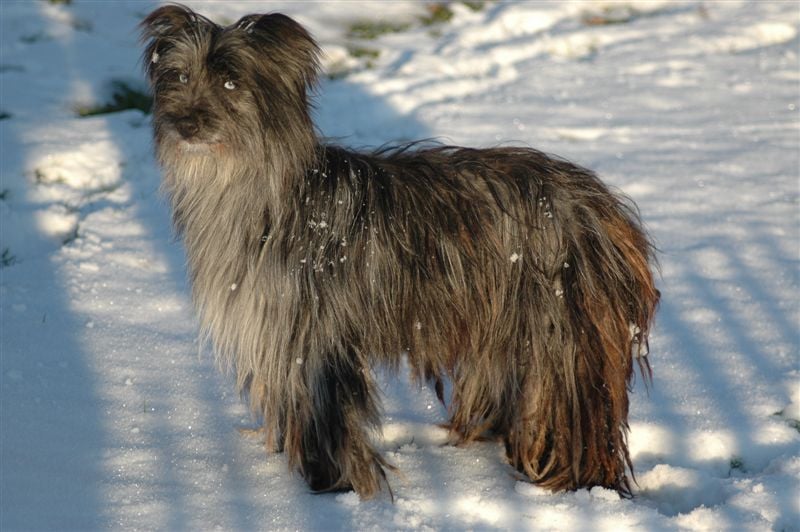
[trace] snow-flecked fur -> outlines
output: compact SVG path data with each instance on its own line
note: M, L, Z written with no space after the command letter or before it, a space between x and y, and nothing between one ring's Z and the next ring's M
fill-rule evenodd
M372 443L369 433L379 425L379 404L370 368L379 363L396 367L405 354L419 379L451 380L450 427L455 439L466 442L490 434L504 439L510 463L535 483L557 490L600 485L630 494L626 470L630 465L626 443L628 392L635 357L647 378L646 343L658 299L651 271L652 247L631 204L604 186L592 172L529 148L474 149L413 144L366 154L324 144L317 137L311 120L309 94L317 75L317 46L304 28L281 14L250 15L225 29L179 5L158 8L141 23L147 46L144 58L154 90L154 125L157 153L164 172L163 185L188 254L194 297L203 327L223 364L232 368L254 411L263 419L271 447L286 451L314 490L354 489L365 498L381 490L387 465Z

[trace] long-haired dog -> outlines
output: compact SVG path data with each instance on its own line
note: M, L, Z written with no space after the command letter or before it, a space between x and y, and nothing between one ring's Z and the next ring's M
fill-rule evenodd
M234 370L238 384L266 429L268 447L283 451L315 491L354 489L362 497L373 496L386 482L385 470L390 468L369 437L380 424L378 394L371 369L376 363L396 368L405 356L417 379L433 381L441 400L444 378L452 384L448 424L454 441L467 442L491 435L503 440L510 464L536 484L558 491L601 485L629 495L627 435L628 391L635 359L648 379L647 339L658 298L650 268L654 251L631 204L608 189L592 172L529 148L475 149L414 144L365 154L321 142L310 116L310 95L318 75L318 46L304 28L283 14L250 15L224 28L184 7L172 4L153 11L142 23L145 67L154 91L153 121L156 150L175 225L186 247L194 300L203 328L222 364Z

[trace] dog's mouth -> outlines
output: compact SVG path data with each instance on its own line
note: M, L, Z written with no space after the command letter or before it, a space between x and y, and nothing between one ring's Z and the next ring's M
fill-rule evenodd
M193 139L188 140L180 138L177 143L179 149L188 153L206 153L219 152L223 150L225 146L224 143L217 141L210 141Z
M219 137L215 135L208 138L194 136L186 137L176 128L171 130L169 136L179 150L186 153L199 153L197 154L219 152L225 148L225 143L221 141Z

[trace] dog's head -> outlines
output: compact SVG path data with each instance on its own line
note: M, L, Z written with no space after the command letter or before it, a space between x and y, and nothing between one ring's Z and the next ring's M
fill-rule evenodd
M287 128L310 127L309 92L316 80L318 65L318 47L306 30L292 19L282 14L247 15L231 26L223 27L183 6L167 5L152 12L141 23L142 40L146 45L143 62L154 93L153 111L156 140L159 145L168 144L185 152L233 151L252 148L253 144L267 142L271 136L278 136Z

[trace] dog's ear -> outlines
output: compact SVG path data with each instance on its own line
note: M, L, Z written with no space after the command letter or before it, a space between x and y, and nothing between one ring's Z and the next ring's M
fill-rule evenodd
M231 27L244 33L247 40L266 61L271 61L277 64L285 73L290 74L299 85L297 88L304 91L313 87L317 79L319 67L319 47L307 30L292 18L280 13L246 15Z
M170 35L175 35L183 31L195 22L198 16L194 12L182 5L172 4L174 5L166 5L156 9L147 16L140 24L143 39L148 39L164 37Z
M191 36L200 36L213 30L217 26L208 19L179 4L172 4L160 7L149 14L140 24L141 39L146 45L142 60L143 64L151 79L154 73L155 68L161 56L171 48L177 40Z

